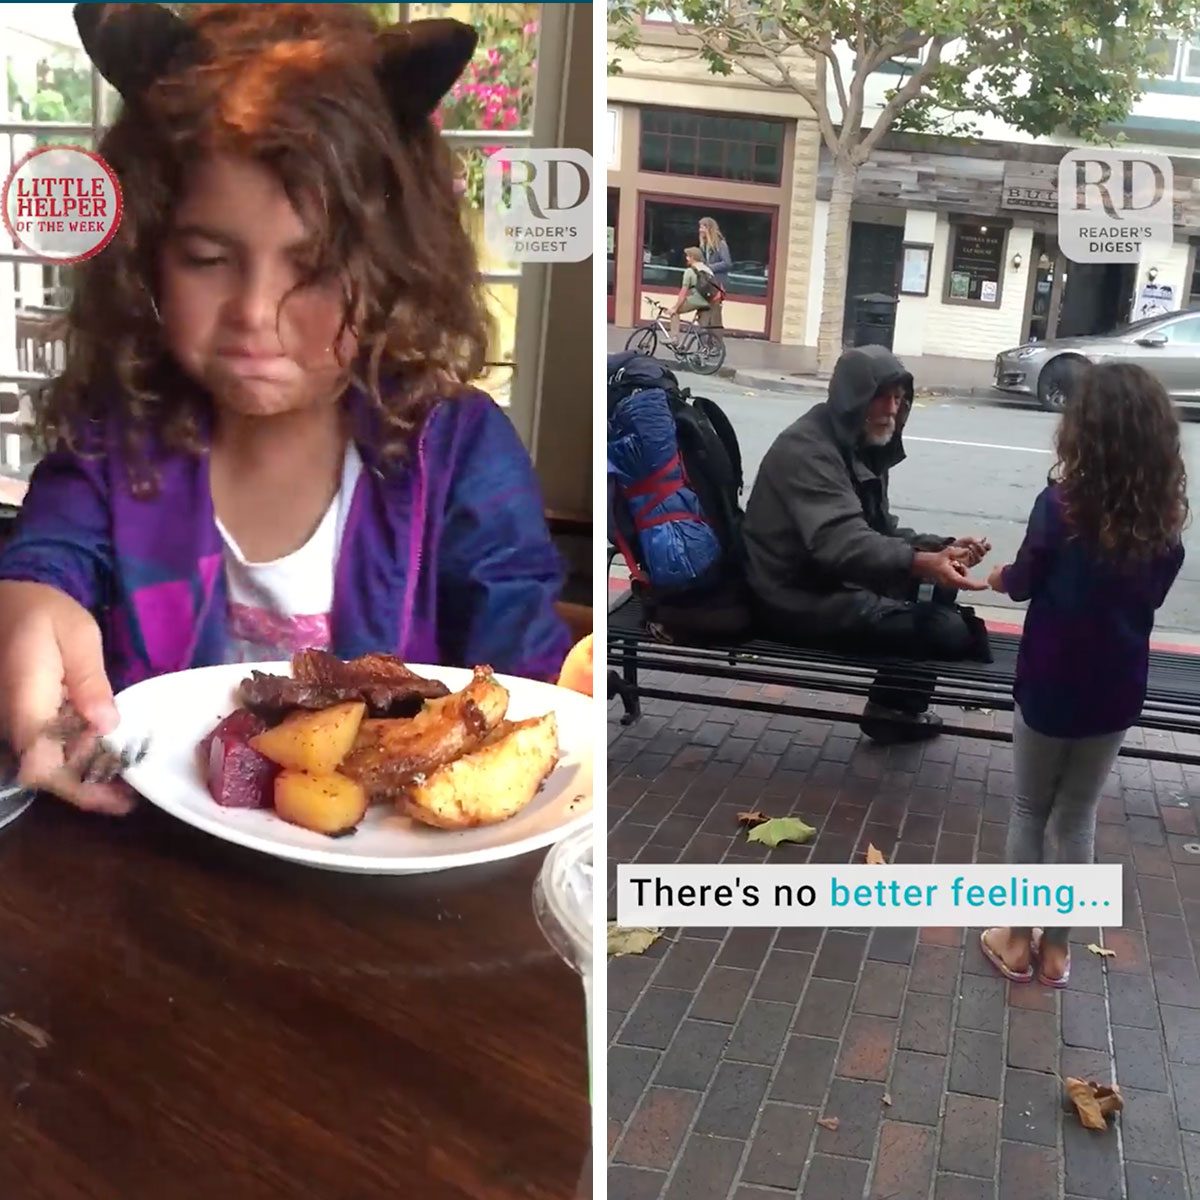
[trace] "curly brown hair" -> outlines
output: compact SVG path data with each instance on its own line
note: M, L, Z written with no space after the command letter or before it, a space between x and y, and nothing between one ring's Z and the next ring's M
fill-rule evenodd
M115 238L103 252L77 267L65 329L65 371L46 388L38 404L38 431L45 445L70 445L91 420L118 418L135 478L146 482L145 446L152 440L172 450L200 451L212 399L171 360L163 345L155 300L159 255L192 162L219 152L249 158L275 174L295 208L311 220L317 252L310 277L344 279L344 326L358 335L358 357L346 377L362 387L383 419L385 456L400 459L435 398L457 390L482 372L491 328L475 251L463 222L451 153L431 119L398 124L374 71L380 53L377 24L355 4L191 4L178 6L205 52L128 101L98 147L122 183L125 213Z
M1163 386L1145 370L1133 364L1113 363L1082 367L1068 397L1056 436L1057 461L1050 478L1060 484L1067 521L1073 532L1107 558L1126 563L1144 562L1165 553L1177 540L1188 519L1187 479L1177 415Z

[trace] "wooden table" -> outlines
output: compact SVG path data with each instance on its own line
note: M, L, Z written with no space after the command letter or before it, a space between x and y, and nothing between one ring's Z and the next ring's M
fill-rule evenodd
M590 1142L582 984L548 947L531 913L531 890L543 853L471 870L394 878L341 875L286 864L210 838L146 805L123 820L79 814L51 798L43 798L0 834L0 1198L14 1200L573 1200Z

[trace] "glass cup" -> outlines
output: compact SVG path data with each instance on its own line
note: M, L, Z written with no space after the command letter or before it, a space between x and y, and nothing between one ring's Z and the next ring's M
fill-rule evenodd
M593 852L594 834L590 826L579 830L565 838L549 851L534 885L533 906L538 923L548 941L565 961L579 973L584 986L590 1098L592 1026ZM575 1193L575 1200L588 1200L592 1195L591 1167L592 1157L589 1150Z
M590 1074L591 1032L592 1027L593 849L594 834L590 826L576 831L558 843L549 851L535 882L533 904L538 923L547 939L564 960L580 974L584 985Z

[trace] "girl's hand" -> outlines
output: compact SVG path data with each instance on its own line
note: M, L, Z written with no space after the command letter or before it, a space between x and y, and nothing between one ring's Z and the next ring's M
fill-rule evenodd
M990 572L987 582L989 588L998 593L1004 594L1003 574L1006 568L1005 566L997 566Z
M57 717L65 699L99 736L112 731L119 721L105 670L100 630L90 613L65 594L44 584L0 582L0 734L6 737L20 762L18 782L24 786L49 791L84 809L120 814L131 810L134 793L120 781L104 784L84 783L70 765L75 751L88 751L92 738L85 735L82 746L65 746L58 737L47 736L47 728Z
M572 647L565 661L558 681L559 685L589 696L593 696L593 636L589 635Z

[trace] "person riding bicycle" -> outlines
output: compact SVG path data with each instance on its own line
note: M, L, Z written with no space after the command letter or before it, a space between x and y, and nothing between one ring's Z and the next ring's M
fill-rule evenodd
M712 316L712 308L709 300L703 295L702 286L707 289L709 281L714 281L712 268L705 263L703 253L699 247L688 247L684 252L686 267L682 275L681 287L671 312L670 332L673 340L677 340L680 332L680 317L682 313L696 311L698 324L707 328Z

